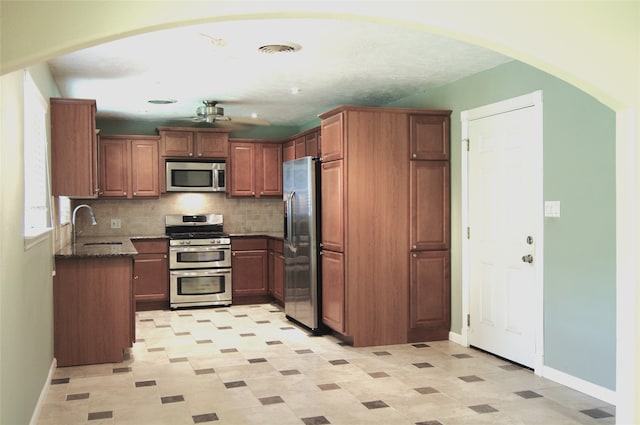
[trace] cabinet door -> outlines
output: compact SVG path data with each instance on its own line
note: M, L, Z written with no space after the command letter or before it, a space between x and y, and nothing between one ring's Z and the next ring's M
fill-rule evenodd
M306 135L305 138L306 154L307 156L318 157L319 153L318 132L314 132Z
M130 153L128 140L124 139L110 139L105 137L100 139L100 197L126 197L129 189L129 161Z
M321 255L322 273L322 322L337 332L345 333L345 298L344 275L344 254L330 251L323 250Z
M200 158L228 158L228 133L202 132L195 132L196 150L196 156Z
M267 295L268 291L267 283L268 277L267 250L254 250L252 251L233 251L232 258L232 296Z
M229 192L231 196L255 196L256 189L255 184L256 156L256 144L250 143L230 143L230 165L231 171L230 182L230 188Z
M131 177L131 193L132 197L159 197L159 178L158 167L159 163L158 146L158 142L151 140L131 140L131 165L130 169Z
M410 115L410 151L411 159L426 160L448 160L450 148L449 137L449 126L450 120L449 116L437 115L433 116L427 115Z
M343 160L322 163L321 174L321 179L322 183L321 188L321 214L322 224L321 237L323 249L340 252L344 251L344 205Z
M344 158L343 154L344 146L344 113L339 113L322 121L321 127L322 143L322 161L326 162Z
M284 162L296 159L295 152L295 141L291 140L293 141L286 142L283 146L283 162Z
M139 254L135 257L133 268L135 297L137 301L169 301L168 270L168 261L166 253L152 253L150 254Z
M295 158L297 159L306 156L306 150L305 137L303 136L295 139Z
M259 160L258 169L260 173L258 177L259 181L256 183L256 187L259 187L259 196L282 196L282 145L273 143L275 144L262 144L258 148L261 153Z
M410 250L437 250L448 249L450 244L450 199L449 163L445 161L410 161L410 209L411 213L410 234Z
M410 286L409 309L409 327L408 336L409 342L432 340L447 339L450 326L450 296L449 251L430 251L412 252L410 260Z
M161 155L164 157L194 157L193 146L193 132L189 131L160 131L161 141Z
M99 192L98 181L98 151L95 120L96 104L94 100L53 98L50 100L51 106L51 132L52 196L68 196L80 198L96 198Z

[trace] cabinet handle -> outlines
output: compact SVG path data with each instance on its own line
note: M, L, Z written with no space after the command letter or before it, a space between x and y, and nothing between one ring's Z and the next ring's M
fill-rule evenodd
M123 192L123 195L126 196L127 194L127 192Z
M193 153L191 152L190 151L189 156L193 156Z
M262 195L265 193L262 191L259 193Z
M414 253L412 256L414 257L412 258L417 258L417 254Z
M414 158L418 157L416 156L418 155L414 153L412 156Z
M252 196L255 196L255 192L252 192Z
M416 245L412 245L412 249L417 249L417 246Z
M323 251L321 251L320 250L319 255L323 255Z
M134 278L134 280L138 280L139 278L139 276L135 275Z
M137 194L137 192L133 192L133 196L136 196Z
M166 253L165 255L164 253L163 258L166 259L167 257Z

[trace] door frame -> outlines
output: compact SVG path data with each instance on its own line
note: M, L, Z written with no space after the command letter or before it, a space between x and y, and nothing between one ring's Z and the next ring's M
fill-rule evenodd
M534 156L532 160L536 161L536 167L539 171L536 177L536 187L533 194L539 207L539 213L535 221L535 231L536 237L535 250L536 266L534 276L534 333L535 337L534 374L541 376L543 371L544 361L544 329L543 292L544 258L543 254L544 242L543 173L543 119L542 108L543 102L542 89L528 94L467 110L461 112L460 116L462 129L461 134L461 217L462 227L460 233L461 237L462 287L462 327L461 331L462 345L469 347L469 328L467 320L470 310L470 242L467 236L467 229L469 225L469 154L467 148L469 136L469 121L528 107L534 107L534 125L537 141Z

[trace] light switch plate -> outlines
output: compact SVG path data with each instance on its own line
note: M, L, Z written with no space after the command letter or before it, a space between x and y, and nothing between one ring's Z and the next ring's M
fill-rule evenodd
M559 218L560 216L560 201L545 201L544 205L545 217L555 218Z
M116 218L112 219L111 220L111 228L113 229L117 229L121 228L121 220Z

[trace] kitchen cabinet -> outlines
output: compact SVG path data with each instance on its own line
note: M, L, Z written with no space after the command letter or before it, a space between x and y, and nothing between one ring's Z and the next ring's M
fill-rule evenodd
M411 167L409 163L413 135L419 139L425 137L425 131L411 130L412 123L422 123L422 116L436 116L440 122L448 120L450 111L360 107L346 106L321 114L322 210L323 322L355 346L366 346L405 343L422 332L412 328L431 328L431 335L441 336L443 329L449 330L447 321L430 320L436 316L443 317L442 294L448 291L448 269L439 275L431 272L429 281L424 281L425 272L412 274L413 263L406 258L413 244L421 248L438 249L448 253L448 218L449 210L443 206L448 202L448 163L444 161L426 166ZM439 305L440 311L431 310L434 303ZM416 252L416 259L426 254ZM448 145L448 138L439 144ZM434 290L438 286L437 300ZM438 206L430 204L437 200ZM429 138L436 132L429 132Z
M161 143L161 157L183 158L204 159L224 159L228 157L228 143L230 130L226 129L198 129L188 128L158 127Z
M77 198L96 198L98 194L97 133L95 116L96 112L96 100L79 99L51 98L51 162L52 196L67 196Z
M450 326L450 291L448 283L450 279L450 259L448 250L436 250L432 251L412 251L410 260L409 309L409 327L408 338L409 342L440 340L448 339Z
M169 276L168 243L167 239L135 239L131 241L139 254L134 257L133 268L133 283L137 310L161 309L165 309L169 307Z
M283 144L283 162L285 162L296 159L295 142L295 140L291 140Z
M115 256L107 257L55 259L56 273L53 284L54 316L54 354L58 367L100 363L118 363L122 361L124 350L131 346L135 338L135 309L132 286L132 257Z
M284 301L284 246L282 240L269 239L268 243L269 265L269 292L279 304L283 305Z
M115 197L136 198L159 197L159 172L158 137L152 136L130 136L118 135L102 137L99 142L100 156L100 197Z
M284 162L295 159L301 158L305 156L320 157L320 128L317 127L299 134L292 136L288 141L283 144L283 160Z
M446 115L419 115L410 115L410 158L416 160L449 160L450 142L449 144L450 122L450 117Z
M410 256L409 321L408 342L447 339L450 328L450 177L449 150L449 115L410 115L410 226Z
M228 166L230 168L229 195L237 197L253 197L257 198L265 196L282 196L282 145L278 143L260 142L235 139L230 142L230 156Z
M247 304L259 302L266 302L270 301L268 287L268 256L267 252L268 248L267 239L263 237L254 238L248 237L233 237L231 240L232 259L232 295L234 304Z
M345 297L344 274L344 254L340 252L336 252L325 250L321 251L322 282L322 322L339 333L345 333Z

